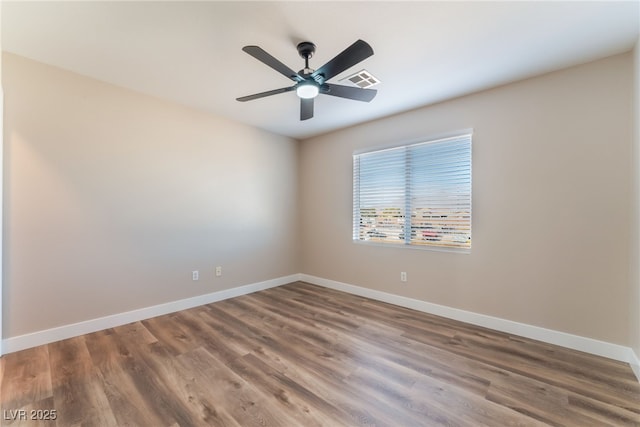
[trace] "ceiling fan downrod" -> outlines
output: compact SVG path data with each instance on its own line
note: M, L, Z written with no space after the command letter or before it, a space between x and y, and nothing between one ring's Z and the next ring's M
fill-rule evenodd
M304 74L310 74L315 70L310 69L309 64L309 60L313 55L315 53L316 47L314 43L306 41L297 44L297 49L299 54L305 61L305 67L303 71L300 71Z

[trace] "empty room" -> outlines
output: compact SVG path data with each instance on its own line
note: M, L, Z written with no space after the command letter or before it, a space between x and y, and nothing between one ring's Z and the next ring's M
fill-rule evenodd
M329 426L640 426L640 1L507 2L229 1L1 1L1 105L0 420L1 426Z

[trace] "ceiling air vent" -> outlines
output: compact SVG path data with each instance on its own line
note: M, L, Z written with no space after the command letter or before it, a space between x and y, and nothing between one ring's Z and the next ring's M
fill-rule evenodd
M369 88L380 83L380 81L370 73L364 69L339 81L348 81L357 86L364 89Z

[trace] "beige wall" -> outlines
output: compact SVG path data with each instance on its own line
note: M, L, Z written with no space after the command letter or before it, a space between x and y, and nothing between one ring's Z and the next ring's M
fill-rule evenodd
M5 208L4 339L14 336L242 285L297 273L297 142L243 125L103 83L10 54L4 54L3 83L5 91ZM223 267L222 278L213 277L216 264ZM191 281L191 270L200 270L200 281Z
M633 138L632 93L638 106L639 91L631 88L640 68L631 53L535 78L314 138L301 143L285 138L8 54L3 55L3 83L5 91L5 205L4 338L300 272L432 302L633 347L640 356L640 282L637 262L629 269L629 251L640 251L628 236L640 236L637 212L640 198L640 132ZM358 245L351 242L352 151L473 127L474 131L474 186L473 249L470 255ZM214 265L223 265L223 278L213 277ZM399 271L408 271L408 284L399 282ZM200 270L201 281L192 282L190 271Z
M480 313L628 346L629 336L629 252L631 148L632 130L632 54L624 54L350 128L302 142L300 156L301 192L302 269L304 273ZM471 255L355 244L351 241L352 199L352 152L358 150L473 127L473 246ZM408 271L408 284L400 283L399 271Z
M630 278L631 294L629 299L630 303L630 344L636 355L640 359L640 37L634 49L634 115L634 131L632 165L632 208L631 225ZM638 367L636 372L640 372L640 367Z

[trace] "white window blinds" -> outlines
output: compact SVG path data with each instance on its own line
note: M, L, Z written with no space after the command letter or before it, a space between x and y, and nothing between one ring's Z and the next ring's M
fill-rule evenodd
M366 241L391 244L430 247L471 249L471 134L354 155L354 170L353 239L357 241Z

